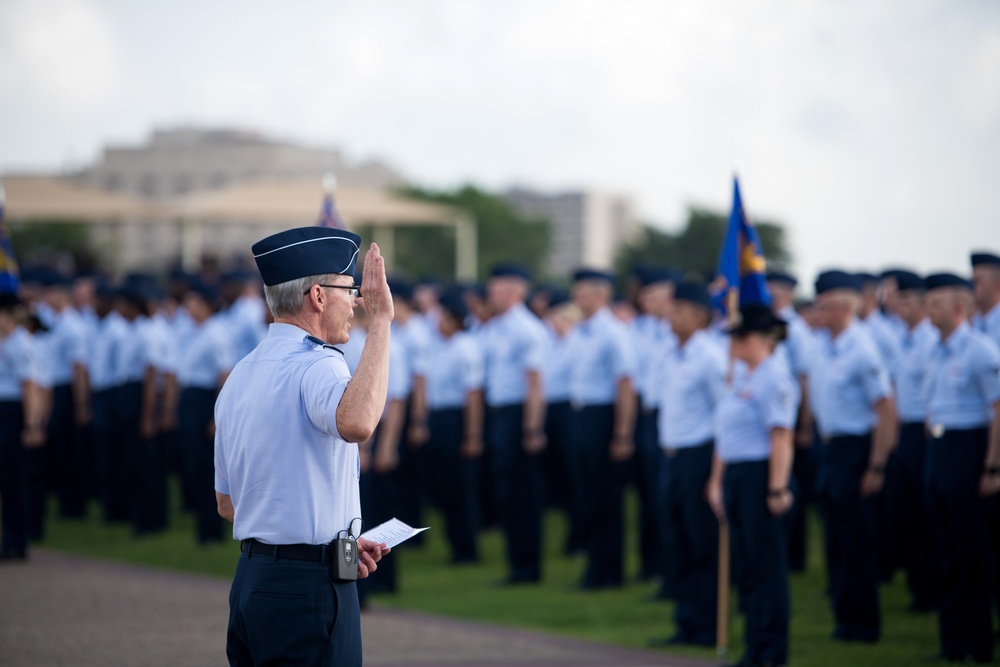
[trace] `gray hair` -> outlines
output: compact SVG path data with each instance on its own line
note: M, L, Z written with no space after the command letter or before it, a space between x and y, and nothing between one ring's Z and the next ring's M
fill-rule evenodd
M305 294L314 284L326 284L340 276L337 274L326 274L303 277L271 286L264 286L265 300L274 318L283 317L288 317L296 315L301 311L305 300Z

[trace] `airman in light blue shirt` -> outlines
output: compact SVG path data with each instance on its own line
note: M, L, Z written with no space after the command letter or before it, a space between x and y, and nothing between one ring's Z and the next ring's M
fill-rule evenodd
M682 344L677 343L667 350L660 379L659 422L659 436L661 448L677 449L704 444L714 438L713 418L717 404L725 390L727 366L726 354L704 330L699 330Z
M569 382L569 399L576 406L607 405L615 403L619 382L626 379L631 380L635 373L635 360L627 329L621 322L614 317L609 309L603 308L587 319L578 323L569 336L569 354L572 360Z
M1000 399L1000 353L995 345L983 334L974 330L966 323L961 323L946 340L940 341L932 348L926 380L925 391L932 434L937 429L973 429L988 426L992 420L994 406Z
M428 408L432 410L464 407L468 393L482 388L484 379L484 368L481 352L470 334L461 331L446 339L439 335L430 345L427 379Z
M924 422L927 417L927 406L924 394L924 385L931 353L939 338L938 333L926 318L911 329L906 330L901 336L899 342L899 354L892 372L895 388L897 408L901 422L908 423Z
M485 388L487 405L494 407L523 404L527 396L527 373L534 371L539 373L543 371L547 337L543 326L522 302L488 321L482 328L481 333L485 355Z
M975 301L979 312L974 316L973 321L978 330L988 335L995 344L1000 346L1000 256L987 252L976 252L971 254L972 273Z

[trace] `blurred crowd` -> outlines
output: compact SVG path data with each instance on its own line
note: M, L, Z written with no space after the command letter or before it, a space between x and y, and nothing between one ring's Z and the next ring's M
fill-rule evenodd
M939 613L943 658L989 661L994 645L992 606L1000 602L1000 515L993 507L1000 481L1000 257L976 252L970 277L892 269L876 274L826 271L816 279L814 301L796 300L797 279L785 272L767 274L772 304L723 318L714 288L663 267L637 266L621 292L611 274L583 268L566 288L532 286L531 275L519 264L497 265L485 285L446 285L433 281L389 280L394 302L388 399L378 432L360 447L363 520L368 528L394 516L420 527L426 502L440 507L454 564L476 563L480 531L495 526L505 535L506 585L529 585L543 579L542 517L546 507L565 513L569 529L564 550L587 558L581 589L619 587L630 577L659 582L659 597L676 602L672 644L715 644L720 523L730 527L733 573L747 621L747 665L787 663L788 572L802 571L807 561L806 509L814 503L819 510L835 639L875 643L881 635L878 586L904 571L916 613ZM46 498L55 497L61 517L83 517L95 500L105 521L129 523L137 536L163 531L168 523L168 478L177 477L200 544L223 540L213 487L214 402L231 369L266 336L269 314L256 273L218 276L130 274L115 285L97 275L71 277L40 268L22 273L20 293L0 295L0 487L4 558L26 559L29 542L45 538ZM638 572L626 573L624 492L637 490ZM362 597L398 589L398 564L390 557L358 587ZM359 303L343 353L353 372L365 343L365 312Z

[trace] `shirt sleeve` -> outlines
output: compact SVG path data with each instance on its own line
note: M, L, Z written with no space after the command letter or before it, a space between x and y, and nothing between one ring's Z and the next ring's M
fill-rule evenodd
M464 371L463 376L464 388L467 393L482 389L485 381L485 369L483 357L478 347L471 339L466 339L462 346L464 361Z
M769 430L776 428L784 428L791 429L795 425L800 397L797 383L791 376L784 372L772 372L770 381L763 392L757 395L758 405L762 415L765 427Z
M217 492L226 495L231 495L230 487L228 477L228 471L221 431L216 430L214 442L214 458L215 482L214 487ZM216 406L217 413L220 405L217 401ZM216 423L218 423L218 417L216 414Z
M304 409L311 423L318 429L343 441L337 426L337 412L345 390L351 378L345 360L328 355L309 366L304 373L300 390Z
M403 347L397 342L391 339L390 344L389 370L387 400L404 400L409 392L410 384L409 380L410 374L408 360Z
M992 406L1000 400L1000 352L995 345L988 344L992 341L988 341L981 347L981 351L976 357L974 372L976 381L988 403Z
M626 378L635 380L636 375L637 361L637 357L635 349L630 343L629 337L625 331L621 331L614 334L612 338L612 368L614 379L618 382Z
M711 350L706 354L703 370L705 374L705 381L709 398L713 406L717 406L726 392L726 381L728 361L725 355L721 351Z
M218 329L214 332L215 362L218 374L227 373L231 371L237 362L235 349L234 346L224 331Z
M888 373L883 363L878 357L876 352L863 346L858 357L858 370L868 403L872 405L891 395L891 387Z
M530 322L528 327L524 329L525 342L524 357L524 364L527 371L536 371L540 373L543 372L546 347L546 337L545 332L541 325L535 322Z

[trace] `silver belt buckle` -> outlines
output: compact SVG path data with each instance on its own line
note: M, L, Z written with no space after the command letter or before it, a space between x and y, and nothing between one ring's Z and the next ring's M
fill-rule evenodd
M931 428L931 433L932 437L936 439L940 439L944 435L945 431L945 427L941 424L934 424Z

